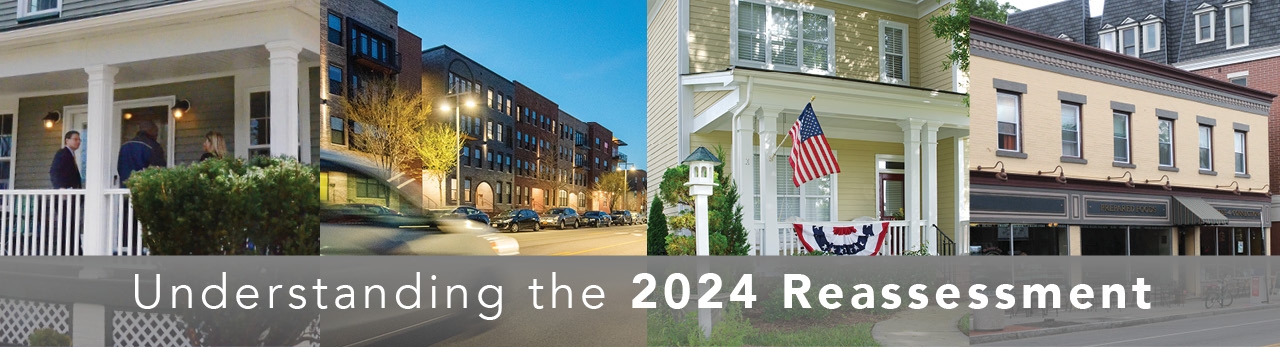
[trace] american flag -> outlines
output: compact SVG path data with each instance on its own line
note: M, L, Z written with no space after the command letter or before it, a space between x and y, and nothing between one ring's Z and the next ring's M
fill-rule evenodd
M835 156L832 152L825 136L810 103L806 107L789 133L792 140L792 149L789 161L794 173L792 182L798 187L805 182L831 174L839 173L840 169Z

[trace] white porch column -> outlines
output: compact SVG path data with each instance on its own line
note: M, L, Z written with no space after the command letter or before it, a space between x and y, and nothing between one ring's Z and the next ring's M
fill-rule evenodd
M112 146L111 137L91 134L86 139L86 171L83 248L84 255L109 255L107 221L111 220L109 216L105 191L109 186L114 175L110 169L110 158L117 157L109 153ZM115 77L118 72L118 68L102 65L85 68L88 75L87 129L104 134L109 132L105 129L115 129L114 124L117 120L113 115Z
M299 94L298 90L299 78L299 54L302 48L301 44L291 41L279 41L270 43L265 46L270 52L270 155L275 156L282 156L299 157Z
M761 160L760 165L761 218L763 226L764 240L761 255L781 255L780 240L778 232L777 207L777 182L776 159L768 157L771 153L775 153L777 145L777 119L782 109L778 108L761 108L762 113L757 116L759 123L759 135Z
M754 174L753 169L754 151L755 119L754 114L743 112L734 117L734 130L731 149L732 153L732 173L740 195L739 202L743 209L743 216L748 221L754 220ZM760 235L755 231L755 227L748 223L747 227L748 233L748 240L759 240Z
M920 239L920 220L922 216L920 208L921 178L921 157L920 153L921 137L921 130L925 122L917 119L899 121L898 125L904 130L904 164L905 168L904 177L904 216L909 223L908 246L913 251L919 249Z
M922 158L923 184L923 216L925 223L924 239L928 242L927 249L929 254L938 255L938 240L937 236L938 230L932 227L938 223L938 188L939 184L938 175L937 132L941 124L937 122L928 122L923 128Z
M312 122L311 115L312 111L311 106L311 100L312 96L310 86L310 75L309 71L311 67L302 67L298 69L298 87L300 92L298 106L299 104L299 116L297 125L299 140L299 160L304 163L311 163L311 130Z

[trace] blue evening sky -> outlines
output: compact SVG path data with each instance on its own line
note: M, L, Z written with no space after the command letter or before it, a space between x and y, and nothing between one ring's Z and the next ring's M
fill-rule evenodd
M623 150L638 169L646 168L645 146L646 124L646 6L644 1L534 1L512 0L468 1L381 0L399 12L399 25L422 38L424 49L446 44L510 80L519 81L555 102L565 111L584 122L597 122L612 130L615 136L628 144Z

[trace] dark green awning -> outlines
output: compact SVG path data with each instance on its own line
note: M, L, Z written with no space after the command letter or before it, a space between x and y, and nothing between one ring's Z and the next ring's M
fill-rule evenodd
M1195 197L1190 197L1174 196L1173 224L1178 226L1191 225L1223 225L1228 223L1228 219L1216 209L1211 206L1201 198Z

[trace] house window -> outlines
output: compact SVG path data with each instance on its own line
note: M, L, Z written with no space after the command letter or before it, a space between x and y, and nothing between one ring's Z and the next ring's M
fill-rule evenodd
M562 190L561 189L558 193L558 198L560 207L561 206L568 206L568 195L566 191Z
M1173 135L1173 120L1167 119L1160 119L1158 125L1158 144L1159 166L1172 167L1174 166Z
M470 147L462 147L461 150L461 161L458 165L469 165L470 159Z
M777 217L779 221L785 221L793 217L798 217L805 221L825 222L834 220L835 215L835 207L833 203L836 197L835 180L836 175L830 175L817 179L811 180L798 187L790 183L778 185L777 194ZM789 164L787 154L779 154L775 160L765 165L774 165L777 171L779 183L794 175L792 168ZM759 175L755 175L755 187L756 220L760 219L760 208ZM753 163L755 172L759 172L760 156L757 154ZM789 153L788 149L782 149L778 153Z
M1113 29L1108 31L1102 32L1099 35L1099 48L1110 51L1116 51L1116 33Z
M342 45L342 18L335 14L331 13L328 16L328 41L333 44Z
M18 0L18 11L17 15L19 18L31 16L54 15L59 14L61 10L62 4L62 0Z
M506 183L506 199L507 203L511 203L513 202L512 197L512 191L513 191L511 183Z
M249 151L250 156L261 155L269 155L270 135L270 93L265 91L250 93L249 102L250 131L249 138L250 138Z
M472 180L470 179L465 179L464 182L463 190L464 194L464 201L469 202L473 201L471 195L472 193L471 189L472 185Z
M876 169L878 183L876 184L878 203L877 217L881 220L895 220L905 216L904 206L905 196L905 165L901 156L886 156L876 155L877 164Z
M329 82L328 88L330 94L339 95L343 95L343 70L336 66L331 65L328 72Z
M12 188L13 170L13 138L14 122L15 116L12 114L4 114L0 116L0 190L6 190Z
M1243 76L1241 77L1232 78L1231 77L1230 82L1241 86L1247 86L1247 76Z
M880 25L880 47L882 54L880 58L881 62L881 82L904 84L909 83L908 38L908 28L906 24L881 20Z
M997 113L998 139L999 137L998 149L1007 151L1020 152L1020 95L1012 93L1002 92L997 92Z
M487 89L487 94L486 101L490 109L493 109L497 107L497 101L494 92L492 88Z
M1080 130L1080 106L1075 104L1065 103L1061 104L1062 138L1062 156L1078 158L1081 157Z
M1247 166L1245 154L1246 154L1246 133L1242 131L1236 131L1234 134L1235 152L1234 150L1235 166L1235 173L1240 174L1246 174L1247 170Z
M1226 12L1227 28L1227 49L1247 46L1249 43L1249 12L1250 6L1247 2L1243 4L1225 8Z
M1210 42L1215 39L1214 25L1216 20L1215 15L1215 11L1209 11L1195 14L1196 32L1196 44Z
M1130 163L1130 133L1129 114L1120 112L1113 112L1113 134L1114 156L1114 161L1121 163Z
M1143 52L1153 52L1161 49L1161 22L1154 22L1142 25L1143 39Z
M345 136L345 123L343 119L335 116L330 116L330 127L331 143L338 145L346 145Z
M1139 56L1138 47L1138 28L1135 26L1130 28L1120 30L1121 42L1121 49L1120 53L1132 56Z
M1212 170L1212 127L1207 125L1199 125L1199 168L1202 170Z
M385 199L389 197L389 188L378 180L369 178L357 177L356 179L356 197L359 198Z
M750 1L738 1L734 9L737 15L732 18L736 23L736 31L730 42L736 47L735 64L783 70L797 70L807 72L824 74L829 72L833 52L831 48L833 27L833 11L819 8L806 8L796 4L781 4L767 5Z

